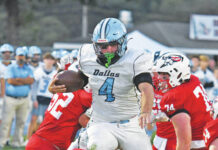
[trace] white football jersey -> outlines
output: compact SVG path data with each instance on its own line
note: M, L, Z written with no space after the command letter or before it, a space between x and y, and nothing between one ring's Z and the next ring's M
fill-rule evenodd
M33 72L40 67L44 66L43 65L43 62L39 62L38 64L39 65L35 67L34 65L33 67L30 63L29 65Z
M34 71L34 77L36 82L38 82L37 96L42 96L51 98L53 94L48 91L48 86L53 78L54 76L57 72L54 68L53 71L48 74L44 71L43 67L40 67Z
M3 74L3 77L5 77L5 75L7 71L6 71L8 66L6 66L6 65L1 62L3 61L0 61L0 69ZM12 64L16 63L16 61L14 60L12 60L11 63Z
M139 104L139 99L137 94L137 90L134 83L134 77L141 73L148 72L150 73L152 64L151 61L151 56L147 54L142 50L128 49L124 55L115 63L111 65L107 68L99 64L96 60L97 56L96 55L92 44L84 44L80 50L79 55L79 66L81 70L85 75L89 77L89 83L93 93L93 102L92 106L93 110L92 115L92 119L96 121L116 121L129 119L138 114L140 109Z

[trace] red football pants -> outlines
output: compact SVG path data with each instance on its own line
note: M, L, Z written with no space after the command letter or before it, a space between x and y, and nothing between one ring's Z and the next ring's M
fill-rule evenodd
M35 134L33 134L29 140L26 146L25 150L57 150L59 149L54 146L56 145L54 145L47 140Z

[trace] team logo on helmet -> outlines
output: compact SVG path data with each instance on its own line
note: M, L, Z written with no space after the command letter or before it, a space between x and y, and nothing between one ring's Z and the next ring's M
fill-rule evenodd
M184 58L182 56L178 55L174 55L170 56L164 57L161 58L166 61L164 63L160 68L171 65L177 62L182 62Z

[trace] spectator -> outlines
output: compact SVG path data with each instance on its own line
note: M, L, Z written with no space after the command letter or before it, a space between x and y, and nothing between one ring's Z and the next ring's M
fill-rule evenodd
M41 60L41 49L39 47L35 46L31 46L29 49L28 53L29 63L31 68L33 72L39 68L40 66L41 68L43 63L39 60ZM37 90L37 83L36 81L32 84L31 91L31 100L32 100L30 112L31 112L33 108L33 112L34 111L35 111L34 109L38 109L38 103L35 98L36 98ZM28 131L27 134L27 140L32 135L33 131L36 131L37 130L37 126L35 126L29 125ZM31 113L30 113L31 121L38 119L33 117L35 116ZM28 140L24 143L25 146L27 144Z
M73 62L77 62L78 58L77 59L78 55L78 50L74 49L76 50L72 50L71 54L73 57Z
M213 88L215 83L214 84L215 79L213 73L208 69L209 63L209 57L205 55L202 55L198 58L200 58L200 66L197 72L194 73L194 75L195 75L199 78L207 93L212 93L210 92L212 88ZM208 95L208 96L210 100L212 99L212 95Z
M209 65L208 69L209 69L213 72L215 68L216 64L216 63L214 59L210 59L209 61Z
M12 45L5 43L7 44L3 44L0 49L1 57L2 59L0 63L0 70L4 73L3 75L5 78L5 75L7 68L10 64L14 63L14 61L12 59L14 51L14 49ZM10 128L8 132L7 146L8 144L9 146L10 137L11 123L10 126L9 124ZM0 107L0 109L1 114L3 110ZM3 102L4 104L4 100L3 98Z
M191 59L191 72L194 73L198 70L200 62L199 61L199 57L197 56L192 56Z
M218 97L218 66L216 66L213 72L214 74L215 79L214 83L214 87L209 91L208 95L211 95L211 101L214 102Z
M29 98L30 85L34 82L33 73L29 66L29 65L26 64L26 52L22 47L21 49L20 47L16 49L16 63L14 63L8 66L6 73L5 80L6 78L6 97L3 112L4 115L2 119L2 123L0 129L0 149L3 147L7 139L7 135L9 128L11 122L15 114L16 118L16 127L15 134L13 138L12 145L13 147L17 147L21 146L23 140L23 136L22 135L25 122L27 118L29 105Z
M42 122L44 115L45 112L49 104L53 94L48 91L48 86L50 82L50 81L57 72L55 68L53 66L55 62L55 58L49 53L45 53L43 56L43 60L44 64L40 67L34 71L34 75L36 84L35 83L33 88L37 91L33 98L34 108L33 106L31 122L29 126L29 129L27 139L31 138L30 137L33 133L38 127L38 125ZM38 120L38 124L37 126L37 122Z

